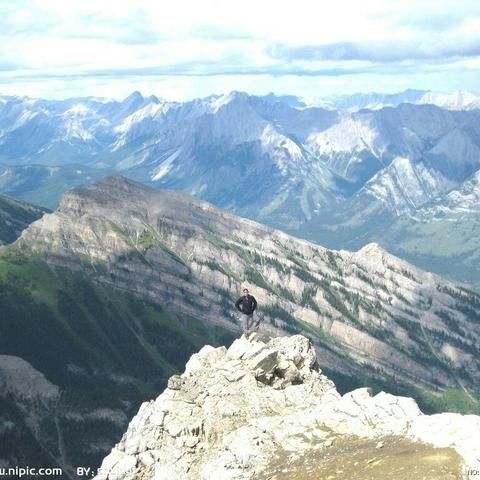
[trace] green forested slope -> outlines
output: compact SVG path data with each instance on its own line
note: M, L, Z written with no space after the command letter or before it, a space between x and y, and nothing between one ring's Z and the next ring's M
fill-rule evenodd
M232 340L232 335L215 328L207 329L192 319L182 319L182 324L153 302L141 300L127 292L116 291L96 284L84 275L60 268L52 269L39 260L20 253L13 247L8 247L0 257L0 354L21 357L46 376L47 380L60 388L60 395L55 401L32 405L7 389L0 393L0 400L4 406L1 414L3 422L12 422L19 437L9 451L9 461L24 463L49 457L68 470L68 466L85 465L98 466L98 462L120 437L128 421L142 402L155 396L163 389L169 376L183 369L188 357L205 344L224 344ZM41 427L36 431L29 429L23 418L26 410ZM11 438L8 431L0 430L0 443Z

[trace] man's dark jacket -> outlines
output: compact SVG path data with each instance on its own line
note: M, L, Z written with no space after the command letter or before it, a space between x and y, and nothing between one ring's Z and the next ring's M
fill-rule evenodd
M255 310L257 306L257 302L255 298L251 295L248 294L248 295L240 297L236 302L235 305L238 310L244 314L249 315L251 315Z

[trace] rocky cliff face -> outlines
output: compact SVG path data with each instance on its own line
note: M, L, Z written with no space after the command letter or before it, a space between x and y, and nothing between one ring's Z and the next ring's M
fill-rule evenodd
M369 476L358 475L354 478L381 478L382 469L388 470L388 455L382 458L381 450L401 441L409 443L410 449L404 453L402 469L390 469L389 474L400 474L394 478L460 478L463 470L480 467L479 431L480 417L454 414L423 415L412 398L394 396L383 392L373 396L364 387L340 396L333 383L321 372L312 343L302 336L270 338L254 334L248 339L243 336L228 349L206 346L189 360L183 374L171 377L167 388L157 399L143 404L121 440L103 462L97 480L142 479L166 480L296 478L303 458L315 459L318 469L335 451L358 438L374 440L375 445L369 458L356 462L355 471L360 472L367 468ZM420 446L419 442L430 444L428 469L419 472L419 458L414 455ZM328 479L349 478L343 470L345 465L332 463ZM442 455L436 457L432 447L443 447ZM320 478L311 472L303 475L304 479Z
M38 253L52 265L65 266L88 273L96 282L153 299L183 322L188 319L239 331L240 327L233 311L233 303L242 287L248 285L259 301L264 331L273 335L283 331L306 334L314 341L321 361L328 369L353 381L365 376L398 386L413 386L430 390L454 388L461 392L477 386L479 381L478 348L475 340L480 333L480 297L437 276L419 269L391 255L374 243L354 252L329 250L220 210L211 205L180 192L154 190L120 177L111 177L89 188L73 190L64 196L60 209L30 226L14 246L27 252Z

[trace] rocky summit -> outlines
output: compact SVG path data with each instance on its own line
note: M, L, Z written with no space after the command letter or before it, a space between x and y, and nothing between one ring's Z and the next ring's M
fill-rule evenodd
M412 398L395 396L381 392L373 397L368 389L362 388L340 395L332 381L322 374L313 346L308 339L300 335L271 338L253 333L248 339L244 336L234 341L230 348L205 346L187 362L184 374L171 376L165 391L156 399L143 404L120 441L103 461L97 480L141 479L170 480L214 480L318 478L355 478L376 479L394 473L396 478L446 479L467 477L469 469L480 469L480 416L446 413L425 416Z

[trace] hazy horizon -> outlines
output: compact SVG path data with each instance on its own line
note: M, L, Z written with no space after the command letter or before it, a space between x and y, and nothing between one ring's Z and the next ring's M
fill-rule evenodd
M155 95L159 100L185 102L197 99L204 99L210 97L220 97L223 95L228 95L235 92L245 93L251 96L257 96L261 97L271 95L278 97L287 97L291 96L305 101L317 99L319 100L323 99L347 96L364 95L394 95L401 94L410 90L418 90L443 94L447 95L461 92L465 92L480 96L480 90L476 91L472 90L458 90L443 91L428 89L421 89L407 88L400 91L394 91L390 92L384 91L358 91L350 93L346 93L338 92L334 94L321 94L310 96L295 95L289 92L278 92L270 91L263 93L254 93L246 90L236 89L224 92L214 92L200 96L195 96L181 100L166 97L158 92L145 92L135 89L124 95L112 96L90 95L87 93L84 95L74 95L62 97L56 96L38 96L19 93L7 93L0 91L0 97L9 97L28 98L46 100L56 100L60 101L65 100L94 98L94 99L120 102L126 99L135 93L140 93L144 99Z

